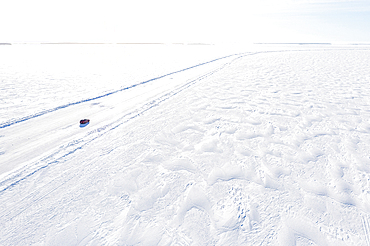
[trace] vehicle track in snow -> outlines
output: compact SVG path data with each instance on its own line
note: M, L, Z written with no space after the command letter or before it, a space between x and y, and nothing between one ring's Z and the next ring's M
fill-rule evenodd
M142 85L173 75L179 73L198 67L218 61L224 59L235 56L239 56L242 54L234 54L226 56L215 59L189 67L160 76L135 84L116 90L106 93L102 95L78 101L65 104L51 109L45 110L42 111L34 114L19 118L10 120L0 124L0 129L8 127L18 123L26 121L55 111L75 105L87 102L89 102L109 96L117 93L123 91L131 89L136 87Z
M366 215L366 218L363 214L362 219L363 227L366 240L366 242L367 246L370 246L369 231L370 229L368 220Z

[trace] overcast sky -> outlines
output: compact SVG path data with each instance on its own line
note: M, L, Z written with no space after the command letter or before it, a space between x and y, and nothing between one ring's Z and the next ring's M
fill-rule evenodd
M0 42L205 42L209 43L226 42L370 42L370 0L351 1L347 0L229 0L222 1L214 0L104 0L99 1L91 0L11 0L0 2Z

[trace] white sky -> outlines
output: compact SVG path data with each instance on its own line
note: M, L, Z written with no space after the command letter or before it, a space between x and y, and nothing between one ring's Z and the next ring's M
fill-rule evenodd
M99 0L12 0L8 1L2 0L0 4L0 42L208 42L212 43L223 42L370 42L370 0L360 0L356 1L344 0L228 0L223 1L213 0L131 0Z

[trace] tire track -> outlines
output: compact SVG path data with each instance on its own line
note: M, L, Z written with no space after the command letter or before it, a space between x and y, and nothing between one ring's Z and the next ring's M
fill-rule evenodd
M224 59L234 56L237 56L241 54L233 54L226 56L222 57L206 62L202 63L183 69L173 72L157 77L126 87L113 91L107 93L96 97L85 99L78 101L59 106L54 108L42 111L35 114L8 121L0 124L0 129L8 127L16 124L22 122L41 116L46 114L49 113L75 105L103 98L117 93L123 91L131 89L141 85L143 85L159 79L189 70L198 67L218 61Z
M364 217L366 216L362 216L362 221L365 234L366 242L367 246L370 246L369 231L370 230L369 223L367 218Z

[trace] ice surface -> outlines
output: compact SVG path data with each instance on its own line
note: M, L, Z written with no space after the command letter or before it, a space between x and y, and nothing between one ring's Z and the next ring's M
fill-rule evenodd
M2 174L0 182L0 245L287 245L370 245L370 100L370 48L360 46L320 46L284 47L263 50L248 52L187 70L98 99L61 109L0 129L0 158ZM79 118L73 114L76 110L87 114L93 112L90 124L83 129L78 126ZM69 96L67 102L73 101L75 96Z

